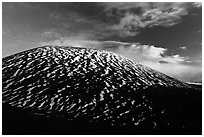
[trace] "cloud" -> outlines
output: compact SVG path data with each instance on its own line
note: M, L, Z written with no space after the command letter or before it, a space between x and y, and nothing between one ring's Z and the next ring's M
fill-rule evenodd
M176 64L162 63L158 63L150 61L142 61L144 62L140 62L143 64L158 71L168 75L170 76L186 82L202 82L202 68L197 66L186 65L182 64Z
M73 11L66 12L64 11L65 12L59 11L54 11L49 13L49 18L53 19L53 20L58 22L63 21L63 22L70 21L66 23L69 23L67 24L72 23L78 23L76 24L81 23L90 23L95 20L92 19L92 20L85 18L87 17L82 16L79 14Z
M59 21L63 20L65 17L61 14L57 12L51 12L49 15L50 18L54 20Z
M112 41L101 41L90 38L92 37L92 35L82 34L81 35L77 35L68 37L61 37L61 38L49 41L42 41L38 44L42 46L49 45L65 46L72 47L81 47L88 48L101 49L111 51L116 51L121 46L125 46L130 44L128 42Z
M188 48L186 46L185 46L178 47L182 50L186 50Z
M142 28L151 28L156 26L169 27L170 27L179 23L182 21L182 17L188 14L188 10L191 4L187 3L162 3L158 2L154 3L140 3L134 2L136 3L105 3L101 4L106 8L104 8L106 12L107 16L116 17L114 16L118 17L119 22L107 27L111 30L115 31L119 35L124 37L129 36L133 36L138 34Z
M160 8L160 7L155 9L151 9L145 12L143 15L142 19L146 27L161 26L165 27L169 27L179 23L181 19L182 16L187 15L187 12L185 8L179 7L175 6L177 7L164 7Z
M198 30L198 33L202 33L202 30Z
M119 48L118 53L123 55L129 58L134 58L135 61L139 62L143 62L145 60L156 62L164 62L168 63L177 64L182 62L186 62L184 61L189 58L185 57L183 57L177 54L169 56L165 54L167 50L166 48L158 47L157 47L153 45L142 45L138 43L136 44L132 44L131 46L127 47L120 47L120 50Z
M202 7L202 2L195 2L194 1L193 6L198 8Z
M122 10L128 10L132 8L139 8L137 7L147 8L147 9L151 7L151 3L147 2L110 2L106 3L106 2L104 3L100 3L100 5L102 5L104 7L105 11L109 13L110 16L114 14L110 13L113 12L114 9L117 9L121 11Z
M141 20L139 16L137 15L126 13L124 17L122 18L121 19L119 23L120 24L115 24L111 26L107 27L108 28L111 30L119 32L117 33L121 35L119 36L133 36L137 34L138 27L139 28L143 28L145 27L143 22Z
M184 57L176 54L169 56L170 55L166 55L167 49L161 47L157 47L152 45L142 45L138 43L139 44L134 44L128 47L126 47L120 46L118 51L116 51L116 53L126 57L136 62L140 63L158 71L178 79L188 82L188 81L201 82L202 77L201 79L202 68L198 66L190 65L186 65L186 61L187 62L189 58L188 57Z
M68 36L57 38L59 39L55 39L48 41L44 41L40 42L40 45L54 45L63 46L78 47L90 47L88 46L93 47L91 46L95 44L95 46L99 44L99 42L95 40L90 40L91 36L91 35L86 34L74 35L72 33L72 36Z
M60 31L53 28L54 29L50 29L44 30L41 34L42 38L45 40L50 40L57 39L61 37L61 35Z

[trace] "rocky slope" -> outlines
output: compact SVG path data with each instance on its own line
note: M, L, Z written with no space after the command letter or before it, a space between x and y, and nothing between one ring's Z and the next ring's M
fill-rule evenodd
M2 91L3 113L3 133L8 134L18 133L21 134L42 134L42 130L46 134L140 134L201 134L201 119L202 115L201 108L201 91L183 82L182 82L118 55L102 50L79 48L48 46L44 46L19 53L3 58L2 67ZM17 121L16 123L23 124L18 128L11 126L11 119ZM49 130L54 128L55 130Z

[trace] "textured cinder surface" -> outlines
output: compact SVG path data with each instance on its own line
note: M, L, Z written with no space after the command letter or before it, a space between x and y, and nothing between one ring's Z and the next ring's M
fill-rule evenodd
M25 51L8 57L3 58L2 75L2 102L9 107L28 112L31 114L54 119L64 118L66 122L83 120L93 126L97 123L102 128L104 126L117 127L121 129L131 127L131 132L127 133L132 134L140 133L142 130L151 131L150 133L160 134L160 130L164 129L167 133L171 131L188 134L188 129L194 126L202 128L195 124L196 120L187 119L191 122L190 124L183 119L176 119L189 112L186 107L198 108L194 111L201 112L200 106L201 98L199 98L200 91L187 84L160 73L142 65L120 56L103 50L50 46L45 46ZM198 128L195 133L200 133ZM167 100L175 100L175 101L170 102ZM115 134L117 133L112 129ZM143 134L149 134L144 132ZM176 103L181 103L180 105Z

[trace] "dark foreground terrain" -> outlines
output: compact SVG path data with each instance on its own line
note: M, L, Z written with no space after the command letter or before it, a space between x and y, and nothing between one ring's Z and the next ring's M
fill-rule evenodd
M70 48L50 46L44 46L19 53L3 58L2 67L2 128L3 134L99 134L202 134L202 97L201 88L190 85L170 77L130 60L106 51L80 48Z

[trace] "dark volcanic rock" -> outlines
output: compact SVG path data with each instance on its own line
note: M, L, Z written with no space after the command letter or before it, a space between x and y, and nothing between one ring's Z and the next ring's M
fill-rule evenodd
M183 82L182 82L118 55L106 51L91 49L50 46L44 46L19 53L3 58L2 79L3 125L3 134L201 134L202 117L201 98L201 91Z

